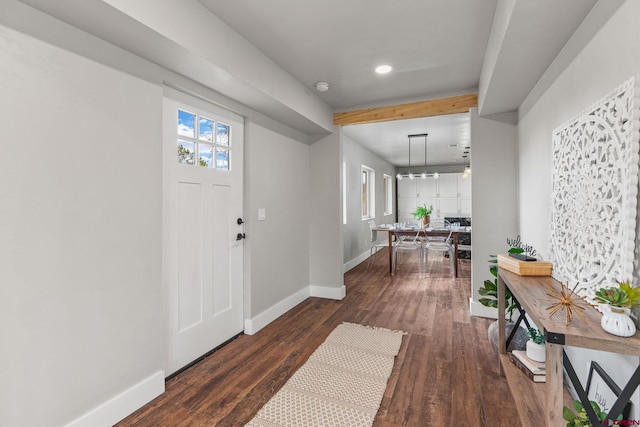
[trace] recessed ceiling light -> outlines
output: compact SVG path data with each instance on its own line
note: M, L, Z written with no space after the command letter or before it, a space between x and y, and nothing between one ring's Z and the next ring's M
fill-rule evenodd
M376 67L375 71L379 74L384 74L388 73L393 70L392 66L388 65L379 65L381 66Z
M455 148L459 145L457 144L449 144L448 147L451 148Z

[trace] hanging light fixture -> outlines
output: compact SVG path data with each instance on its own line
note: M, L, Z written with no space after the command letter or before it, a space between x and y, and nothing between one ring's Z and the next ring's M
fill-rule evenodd
M424 172L420 174L421 179L425 179L430 176L427 172L427 139L428 133L421 134L412 134L408 135L409 144L408 151L409 157L409 161L408 174L403 174L399 173L395 176L399 180L404 179L402 178L407 177L412 180L416 177L411 171L411 142L412 138L420 137L424 137ZM437 173L433 175L437 180Z
M414 177L410 170L411 168L411 139L409 138L408 154L409 168L409 173L407 176L410 178L408 179L413 179ZM396 177L398 180L402 180L405 175L398 173Z
M426 133L422 135L424 136L424 171L421 176L422 179L426 179L427 177L427 138L428 134Z
M409 135L408 138L409 145L408 149L409 155L408 161L409 159L409 165L408 169L409 173L408 176L410 180L414 180L414 176L412 172L411 171L411 135Z

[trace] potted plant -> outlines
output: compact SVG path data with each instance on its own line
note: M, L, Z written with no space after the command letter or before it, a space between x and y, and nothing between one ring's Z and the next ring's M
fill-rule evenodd
M531 359L538 362L545 362L545 355L546 349L544 343L544 336L539 329L529 327L527 330L527 334L529 338L526 345L526 355Z
M591 427L592 424L589 420L585 409L580 400L574 400L573 404L574 412L566 406L563 406L563 417L567 422L566 427ZM602 422L606 420L607 413L603 412L597 403L593 401L589 401L599 421ZM615 419L622 420L622 415L620 415Z
M489 270L493 278L485 280L482 287L478 288L478 294L484 298L479 298L478 302L487 307L498 308L498 268L496 255L491 255L489 261ZM515 325L512 319L513 311L517 308L514 299L509 289L505 287L505 297L506 313L508 313L508 317L506 325L506 336L510 335ZM527 335L523 328L519 328L516 332L508 348L508 351L524 349L527 341ZM491 345L496 353L498 350L498 322L496 321L489 326L488 331L488 338ZM524 253L523 249L511 247L508 251L510 253Z
M422 206L418 206L416 209L412 214L415 219L422 220L423 227L427 227L426 226L429 222L429 217L432 212L432 206L431 206L427 208L426 204Z
M604 330L614 335L625 337L633 336L636 331L636 325L630 317L630 308L636 305L640 304L640 288L634 287L627 281L625 282L619 282L617 286L613 286L602 288L595 292L595 301L601 304L603 311L603 316L601 321L601 325Z
M494 279L488 279L484 281L483 286L478 289L478 294L484 297L477 300L484 306L496 308L498 307L498 296L497 292L498 286L498 274L497 255L490 255L489 263L490 265L489 270ZM506 310L509 315L509 320L512 320L512 314L516 307L513 297L508 288L505 288L505 298ZM510 253L524 253L523 249L511 247L508 251Z

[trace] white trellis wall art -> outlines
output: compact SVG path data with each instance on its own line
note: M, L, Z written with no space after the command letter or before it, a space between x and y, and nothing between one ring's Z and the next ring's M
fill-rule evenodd
M618 281L633 279L634 265L634 253L636 249L636 228L640 134L640 94L638 78L631 78L606 97L580 115L554 131L553 140L552 214L550 230L550 260L553 264L553 277L571 288L579 284L580 294L592 298L596 289L614 284Z

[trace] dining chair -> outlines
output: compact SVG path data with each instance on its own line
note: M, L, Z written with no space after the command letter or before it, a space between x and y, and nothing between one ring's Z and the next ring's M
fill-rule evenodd
M420 237L421 229L416 229L411 229L412 233L407 234L401 230L394 229L393 256L393 271L394 275L398 265L399 253L404 252L412 252L417 253L419 264L419 273L421 278L424 270L423 259L423 245Z
M420 240L422 240L423 254L424 259L423 262L425 271L428 263L429 252L435 253L448 254L450 265L452 275L455 273L455 268L454 264L455 260L454 253L454 245L452 239L452 230L448 222L443 219L435 219L430 222L429 229L436 230L448 230L448 235L436 236L425 234L425 237Z
M446 219L442 218L431 218L429 224L427 225L427 229L444 230L448 230L451 226L450 222Z
M388 241L386 240L382 241L378 241L378 234L376 230L376 225L375 220L369 220L368 223L370 230L370 256L368 261L367 268L369 268L370 264L375 260L375 256L379 248L383 248L388 247Z

